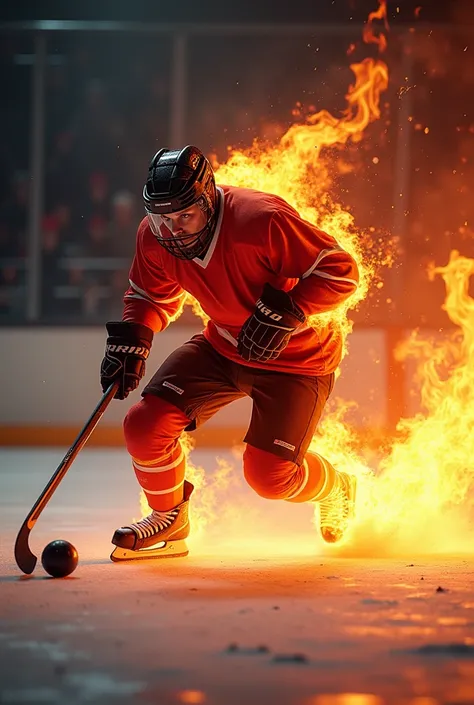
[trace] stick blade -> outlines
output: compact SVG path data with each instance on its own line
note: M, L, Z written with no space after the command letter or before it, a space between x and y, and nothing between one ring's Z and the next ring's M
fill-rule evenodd
M19 568L26 574L31 574L36 566L37 558L30 550L28 541L30 530L24 523L18 534L15 544L14 553L16 562Z

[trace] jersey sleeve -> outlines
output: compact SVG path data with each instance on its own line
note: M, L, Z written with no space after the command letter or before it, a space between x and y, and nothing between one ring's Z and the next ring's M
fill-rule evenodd
M157 245L144 219L138 228L135 254L131 267L129 277L129 286L124 296L124 303L123 320L136 322L148 326L156 333L165 329L171 321L177 317L181 311L186 297L186 293L181 286L167 275L161 265L156 252Z
M296 304L301 308L305 315L313 315L335 309L355 291L358 285L359 277L357 265L352 256L341 247L333 237L302 218L290 207L273 214L270 226L270 239L271 265L276 274L300 280L291 291L291 295Z

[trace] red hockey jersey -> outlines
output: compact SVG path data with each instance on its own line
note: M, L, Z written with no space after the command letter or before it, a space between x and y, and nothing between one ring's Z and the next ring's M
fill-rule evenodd
M320 375L333 372L341 360L342 344L340 331L331 325L316 331L307 324L300 326L278 358L265 362L246 362L237 354L236 340L242 325L251 314L266 282L277 288L288 291L306 315L321 313L335 308L355 291L358 281L357 267L352 257L338 245L334 238L301 218L297 212L280 197L249 189L219 185L220 201L219 217L213 239L205 256L190 261L178 259L164 249L157 241L144 217L138 228L136 252L130 271L130 286L125 295L123 320L142 323L157 332L163 330L180 309L188 291L195 298L210 319L203 334L218 352L239 364L290 373Z

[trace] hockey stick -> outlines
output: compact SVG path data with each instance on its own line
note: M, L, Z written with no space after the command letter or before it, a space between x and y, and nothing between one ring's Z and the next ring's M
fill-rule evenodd
M38 559L30 549L28 541L29 535L41 513L47 504L80 451L91 435L117 391L118 383L116 382L107 389L85 425L68 451L25 520L17 536L14 549L15 559L18 566L25 574L32 574Z

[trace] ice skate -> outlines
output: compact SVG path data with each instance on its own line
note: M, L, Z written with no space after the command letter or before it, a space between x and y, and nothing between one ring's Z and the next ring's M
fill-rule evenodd
M183 557L189 554L185 540L189 533L190 527L188 515L189 498L194 488L192 484L185 480L184 487L184 500L176 507L166 511L153 510L151 514L137 522L117 529L113 535L112 542L116 547L109 558L115 562L128 560Z
M322 537L326 543L337 543L342 539L354 515L356 488L356 480L355 476L342 472L338 472L335 486L326 499L319 502L320 514L320 529Z

